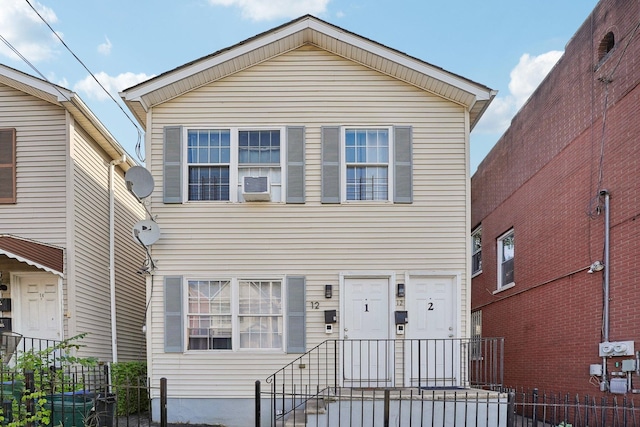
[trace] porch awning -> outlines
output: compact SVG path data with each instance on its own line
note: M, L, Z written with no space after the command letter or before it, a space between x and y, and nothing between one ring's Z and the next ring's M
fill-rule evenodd
M35 267L63 277L63 249L42 243L9 235L0 235L0 254L17 260L26 263Z

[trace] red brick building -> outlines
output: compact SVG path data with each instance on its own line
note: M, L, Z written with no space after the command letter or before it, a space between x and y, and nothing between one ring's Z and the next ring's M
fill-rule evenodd
M477 326L474 332L483 336L505 336L505 383L510 386L539 389L544 391L598 394L601 389L623 392L630 377L633 389L640 389L640 375L636 361L640 345L640 0L602 0L567 45L564 55L513 120L510 127L479 167L472 179L472 234L477 245L473 258L472 320ZM618 343L601 349L603 342ZM598 260L606 267L599 270Z

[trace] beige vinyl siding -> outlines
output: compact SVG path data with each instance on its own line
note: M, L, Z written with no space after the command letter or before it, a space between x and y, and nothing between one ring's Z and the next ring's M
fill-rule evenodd
M141 328L145 323L144 312L146 301L146 278L136 272L144 264L145 254L142 247L133 241L132 234L133 224L145 218L145 212L141 203L136 200L126 187L122 170L116 166L114 178L115 202L115 243L116 313L118 361L137 360L146 360L146 340Z
M153 247L153 257L158 260L152 304L152 379L167 377L175 397L251 397L255 379L262 379L298 356L257 352L189 352L185 354L165 354L163 348L163 276L182 275L191 278L266 277L305 276L307 281L307 301L320 301L320 310L307 310L307 349L325 339L323 309L339 309L340 293L338 286L339 273L350 271L393 271L399 279L408 271L444 271L460 273L463 300L458 307L459 313L466 306L467 218L468 179L466 169L466 113L463 107L357 64L310 46L301 48L179 97L152 110L150 166L156 181L152 210L162 231L162 237ZM162 205L162 136L163 126L207 127L303 125L306 133L306 202L303 206L272 203L243 204L206 202ZM408 204L362 202L327 205L320 204L320 127L339 125L405 125L413 128L414 203ZM326 283L334 284L334 297L327 301L322 292ZM458 332L463 337L465 332L463 324ZM340 338L336 331L330 338Z
M17 204L0 204L0 221L2 232L9 233L66 248L66 178L65 174L66 154L66 124L65 113L62 108L6 86L0 84L0 128L15 128L17 141L16 155L17 191Z
M75 297L69 304L70 315L74 317L76 330L70 330L71 335L88 332L87 336L83 341L83 356L92 356L107 360L111 360L111 335L109 277L109 223L108 158L81 128L74 127L72 160L74 197L74 242L75 256L73 264L75 272L75 281L68 286L74 288L69 293Z

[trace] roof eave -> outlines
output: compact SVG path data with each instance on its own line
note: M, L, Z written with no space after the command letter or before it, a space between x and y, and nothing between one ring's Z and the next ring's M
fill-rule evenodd
M121 92L121 96L141 124L145 121L142 112L146 113L151 106L159 104L197 87L195 83L177 88L177 83L184 81L195 75L252 53L271 44L280 43L287 38L302 33L296 40L297 45L289 45L287 49L296 48L305 44L314 44L329 51L339 50L339 44L344 43L386 60L433 80L440 82L459 91L461 95L451 100L471 109L476 102L491 101L496 94L489 88L403 53L335 26L312 16L308 15L304 17L249 39L236 45L167 72ZM432 91L446 98L445 92ZM313 36L317 34L326 35L325 39ZM203 83L199 81L200 85L215 81L210 79ZM171 86L171 90L162 91ZM249 62L247 67L255 64Z

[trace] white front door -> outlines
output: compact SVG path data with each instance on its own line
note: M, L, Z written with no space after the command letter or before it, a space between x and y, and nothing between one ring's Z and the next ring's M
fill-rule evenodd
M444 387L459 387L459 359L460 343L456 338L458 309L456 282L455 276L411 276L407 288L405 305L408 312L408 324L406 330L407 345L406 353L406 363L411 366L411 374L407 381L410 386Z
M15 328L16 331L26 337L55 340L61 340L61 318L58 288L58 277L51 274L39 274L35 275L26 275L17 277L19 292L19 304Z
M342 363L345 382L353 386L370 387L388 385L391 380L393 349L393 343L389 340L390 318L389 293L390 286L388 278L344 278L344 300L342 320L344 343L343 359Z

